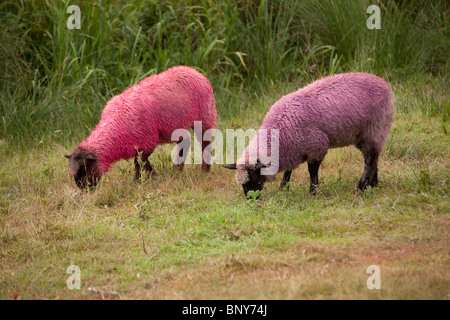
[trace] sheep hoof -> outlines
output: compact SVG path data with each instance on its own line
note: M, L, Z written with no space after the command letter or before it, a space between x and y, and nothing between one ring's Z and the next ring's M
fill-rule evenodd
M289 191L290 189L290 184L288 183L283 183L283 181L280 185L279 190L284 191L282 190Z
M177 165L174 164L172 167L174 171L182 172L184 168L184 163Z
M317 194L317 187L318 189L317 185L310 185L310 194L314 196Z
M145 173L147 178L152 178L157 176L157 172L156 174L155 170L151 170L153 171L148 171ZM139 172L139 174L135 174L134 179L137 182L141 182L142 180L142 176Z
M378 180L379 179L375 178L371 181L370 181L367 179L362 180L362 178L358 183L358 188L362 191L364 191L368 186L373 187L377 186L378 182Z

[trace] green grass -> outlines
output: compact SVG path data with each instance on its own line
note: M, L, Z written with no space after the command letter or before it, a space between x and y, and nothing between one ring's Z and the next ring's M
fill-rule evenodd
M172 171L169 158L171 146L161 147L150 157L159 175L138 183L133 182L133 164L124 160L114 165L95 191L85 192L78 190L68 174L63 154L74 146L60 145L11 154L5 141L0 150L2 157L0 219L1 236L0 251L2 266L0 273L0 296L4 298L163 298L304 298L447 299L450 286L448 275L449 213L449 150L448 123L437 117L430 117L418 110L406 112L398 110L386 151L380 163L380 185L361 194L354 187L362 170L362 155L353 147L331 150L320 171L321 186L317 197L308 193L308 174L304 165L294 172L290 192L278 191L279 179L266 187L260 200L244 200L241 188L234 183L233 173L215 165L207 175L194 165L187 165L183 173ZM382 291L372 292L365 287L367 266L379 265L382 271ZM82 289L71 291L66 288L66 268L72 264L79 265L82 273ZM401 95L398 100L413 101L418 97Z
M0 102L0 299L128 299L133 298L172 299L449 299L449 181L450 171L448 50L449 46L448 7L445 1L405 2L387 0L379 2L382 12L382 30L365 29L367 1L155 1L81 1L82 29L69 31L65 26L65 1L42 1L4 1L0 7ZM290 191L277 191L281 178L265 187L261 199L246 201L240 186L235 184L233 172L216 165L205 175L197 165L187 165L182 173L171 170L170 146L158 147L150 159L158 174L139 183L133 181L133 161L119 161L102 179L96 190L81 192L69 175L65 158L98 122L104 104L113 96L143 78L177 64L193 65L210 77L219 114L218 129L257 128L271 105L280 97L324 75L350 71L371 71L391 82L396 108L395 120L379 169L380 186L361 193L355 187L363 168L362 155L353 147L330 150L319 172L320 186L317 196L309 195L309 176L304 165L293 173ZM71 290L66 287L66 269L73 263L81 268L81 290ZM366 268L373 264L381 267L381 290L368 290Z

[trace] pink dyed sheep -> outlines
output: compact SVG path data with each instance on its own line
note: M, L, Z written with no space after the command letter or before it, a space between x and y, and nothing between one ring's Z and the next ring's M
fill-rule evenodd
M170 143L172 132L177 129L189 129L193 127L195 121L202 121L202 132L214 127L217 116L212 88L207 78L193 68L182 66L177 66L156 75L151 76L114 97L107 103L103 111L100 122L90 136L77 147L71 155L66 156L69 160L69 169L79 187L94 186L104 173L108 171L112 163L121 159L135 158L135 179L139 178L141 169L137 160L137 150L142 153L142 159L145 163L144 169L150 172L154 169L147 160L158 144ZM207 172L210 167L204 160L201 167ZM211 142L202 142L203 150Z
M261 174L261 170L267 169L268 163L262 163L259 151L262 145L266 145L270 153L271 148L270 131L267 138L258 139L259 131L236 164L223 166L230 169L237 169L236 180L238 184L242 184L245 194L251 190L262 190L265 182L273 180L277 172L285 170L280 189L284 188L290 180L292 170L306 161L310 175L310 191L314 194L318 183L318 169L326 154L328 149L351 145L355 145L364 155L364 171L358 185L362 191L368 186L374 186L378 183L377 166L379 154L383 151L385 143L393 121L394 107L389 86L384 80L374 75L366 73L345 73L326 77L314 82L299 90L283 97L272 106L259 129L278 129L279 139L279 158L277 162L271 164L279 167L276 171L268 175Z

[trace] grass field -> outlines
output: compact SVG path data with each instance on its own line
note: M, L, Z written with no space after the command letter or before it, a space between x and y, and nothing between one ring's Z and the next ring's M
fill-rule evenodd
M449 46L448 9L444 1L427 1L423 7L391 1L380 1L384 21L378 34L369 34L365 26L365 2L356 7L352 1L305 1L299 6L296 1L257 2L243 1L203 2L199 6L190 1L133 1L113 6L108 2L82 2L81 9L85 14L79 34L69 33L65 26L65 3L48 1L22 2L7 1L0 6L2 23L8 27L0 33L0 112L0 299L415 299L450 299L450 212L449 189L450 167L448 50ZM114 95L146 76L177 64L194 65L207 74L213 85L219 117L218 128L257 128L271 105L283 95L327 74L351 71L371 71L391 82L396 109L395 120L379 169L380 185L363 193L355 189L363 168L362 156L355 147L330 150L319 172L320 186L317 196L309 195L309 177L305 164L293 172L291 191L277 191L281 178L266 186L260 200L245 200L241 187L234 182L234 173L214 164L210 173L203 173L198 165L186 165L183 172L172 171L169 145L158 147L150 159L158 174L139 183L133 182L133 161L116 162L94 191L80 191L69 174L64 154L70 153L98 122L103 105ZM381 290L368 290L366 269L373 264L381 268ZM81 289L67 289L68 266L77 265L81 271Z

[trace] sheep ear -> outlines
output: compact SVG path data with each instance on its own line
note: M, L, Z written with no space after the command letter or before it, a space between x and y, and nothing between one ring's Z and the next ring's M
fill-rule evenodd
M65 158L70 159L71 157L71 155L64 155Z
M232 164L226 165L222 165L224 168L229 169L236 170L237 168L236 163Z
M96 160L94 155L91 153L89 153L88 155L87 153L86 160L95 161Z

